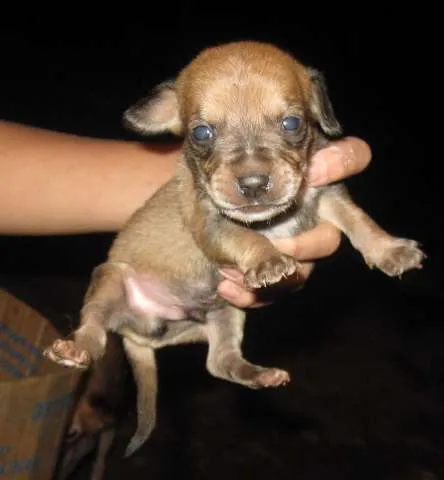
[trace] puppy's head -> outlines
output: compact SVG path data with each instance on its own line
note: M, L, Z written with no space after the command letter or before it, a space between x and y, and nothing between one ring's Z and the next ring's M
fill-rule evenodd
M341 128L334 114L322 75L315 70L305 67L290 55L271 45L255 42L238 42L206 49L183 70L176 79L159 85L152 94L127 110L124 117L128 125L140 133L151 134L170 132L184 137L185 159L196 181L207 193L220 211L231 218L245 222L265 221L284 211L295 202L311 154L320 137L334 137L341 134Z

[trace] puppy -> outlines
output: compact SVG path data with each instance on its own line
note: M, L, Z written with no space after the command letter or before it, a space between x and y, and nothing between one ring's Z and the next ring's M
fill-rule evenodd
M120 334L138 386L138 428L127 449L127 454L134 452L149 436L155 424L156 380L155 349L187 342L208 342L207 369L214 376L252 388L276 387L289 382L289 374L283 370L254 365L243 358L241 347L245 314L218 296L217 287L222 278L218 270L222 267L235 267L243 272L246 286L255 289L277 283L283 278L297 273L300 266L293 257L283 254L274 247L270 239L298 234L325 220L337 225L368 263L390 276L398 276L411 269L420 267L424 255L414 240L394 237L379 227L351 198L343 184L317 188L307 187L304 176L313 154L343 132L329 100L323 76L273 45L244 41L207 48L181 71L176 80L163 83L151 94L126 111L125 120L135 131L148 135L170 132L184 138L183 153L178 162L176 175L135 213L112 244L107 261L95 269L82 311L80 327L75 331L75 341L58 340L45 352L49 358L63 365L85 369L104 354L108 329Z

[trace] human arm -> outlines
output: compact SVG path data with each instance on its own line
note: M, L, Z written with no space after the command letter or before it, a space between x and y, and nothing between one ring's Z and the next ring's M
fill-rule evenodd
M111 232L118 230L136 209L172 176L179 146L146 146L137 142L89 138L37 128L0 120L0 176L3 185L0 191L0 234L13 235L54 235Z

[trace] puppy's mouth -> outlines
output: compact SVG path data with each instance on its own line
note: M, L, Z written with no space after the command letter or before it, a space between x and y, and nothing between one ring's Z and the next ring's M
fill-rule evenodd
M289 202L281 203L271 203L256 202L250 203L244 205L240 205L226 208L223 210L232 211L238 211L246 213L264 213L273 210L284 208L289 204Z
M279 214L284 212L294 203L290 201L279 203L266 203L257 201L259 202L252 202L242 205L224 206L221 210L224 215L238 221L248 222L256 222L269 220Z
M246 213L260 213L265 211L269 209L269 206L265 205L261 205L257 204L259 205L248 205L237 207L236 209Z
M268 221L289 209L293 205L296 200L298 189L295 184L287 187L285 192L277 197L271 198L267 195L260 198L252 199L242 199L238 196L233 196L229 198L219 191L213 192L209 192L214 203L222 214L232 219L246 223Z

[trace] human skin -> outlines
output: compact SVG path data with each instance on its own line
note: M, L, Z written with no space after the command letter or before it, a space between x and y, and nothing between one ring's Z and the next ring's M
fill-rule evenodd
M0 120L0 176L3 180L0 192L0 235L59 235L108 232L118 231L135 211L165 183L169 180L174 173L181 145L147 145L139 142L83 137ZM313 156L307 180L310 185L317 186L344 179L363 171L371 161L371 152L367 143L357 137L347 137L334 142ZM323 223L313 229L296 237L274 240L275 245L283 252L294 256L301 261L315 260L334 254L340 243L341 233L330 223ZM263 305L257 300L256 293L243 288L241 272L225 271L229 279L222 281L219 287L219 293L234 304L243 308ZM301 276L286 281L294 287L306 281L312 268L307 264Z

